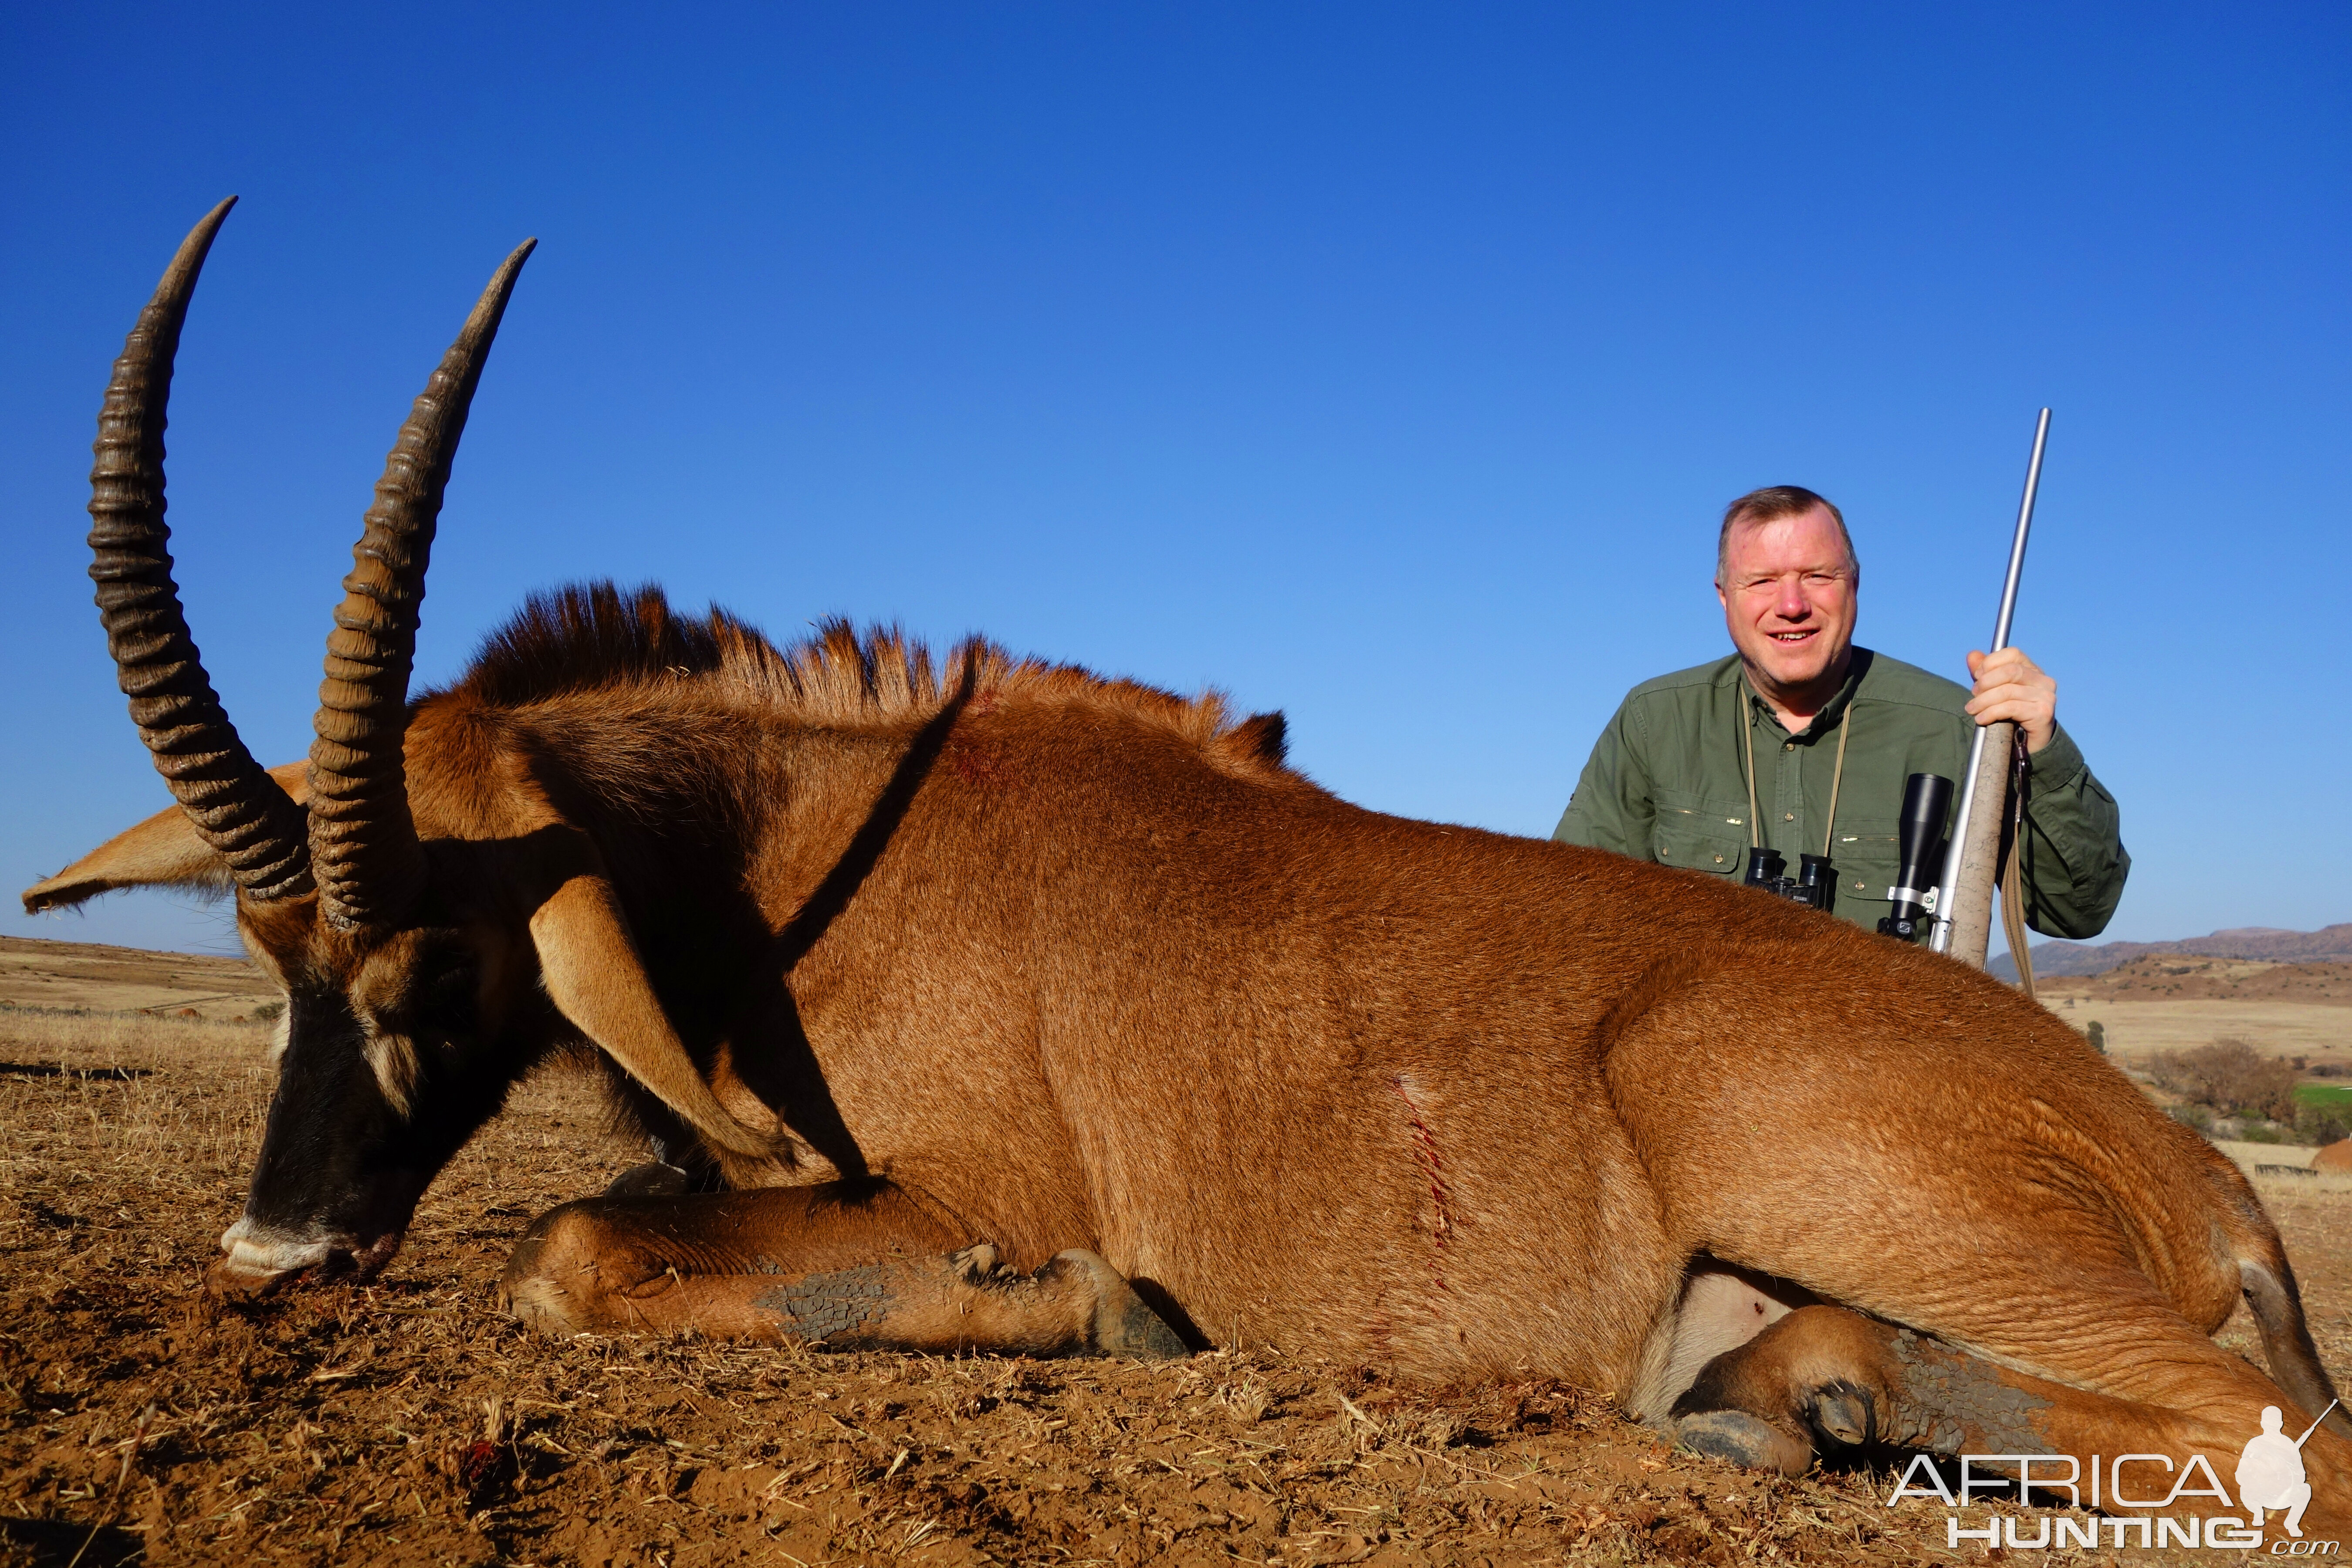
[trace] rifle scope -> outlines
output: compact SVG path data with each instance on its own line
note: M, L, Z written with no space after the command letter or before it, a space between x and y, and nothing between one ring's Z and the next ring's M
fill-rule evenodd
M1937 888L1921 885L1932 875L1931 868L1937 862L1954 786L1951 779L1927 772L1908 776L1900 814L1899 841L1900 859L1897 883L1888 891L1892 912L1877 925L1879 933L1907 941L1916 939L1931 924L1939 900Z

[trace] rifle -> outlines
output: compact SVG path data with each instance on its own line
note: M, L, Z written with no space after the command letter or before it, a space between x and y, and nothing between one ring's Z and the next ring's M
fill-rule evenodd
M2324 1420L2328 1413L2332 1412L2340 1403L2340 1399L2332 1399L2329 1406L2295 1442L2298 1451Z
M1929 946L1980 969L1985 966L1989 943L1993 885L2000 868L2001 827L2009 801L2008 783L2017 727L2005 721L1976 729L1958 810L1957 825L1944 862ZM2040 412L1990 652L2007 648L2052 414L2046 407ZM2015 956L2024 976L2027 957L2021 950Z

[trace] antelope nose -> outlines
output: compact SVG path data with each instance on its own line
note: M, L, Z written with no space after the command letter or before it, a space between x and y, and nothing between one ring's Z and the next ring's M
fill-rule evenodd
M206 1273L207 1289L215 1295L235 1300L267 1295L299 1274L330 1261L336 1249L332 1241L288 1234L255 1221L247 1216L230 1227L221 1238L222 1256Z

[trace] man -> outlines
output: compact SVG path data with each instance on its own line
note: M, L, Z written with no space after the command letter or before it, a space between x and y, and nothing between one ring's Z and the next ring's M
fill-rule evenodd
M2313 1495L2301 1456L2301 1440L2284 1437L2281 1407L2266 1406L2261 1413L2261 1432L2244 1446L2234 1474L2242 1505L2249 1511L2251 1527L2260 1530L2265 1510L2285 1511L2285 1525L2290 1536L2302 1537L2300 1522Z
M1897 820L1906 776L1927 771L1954 779L1956 802L1975 726L2008 720L2021 727L2029 752L2021 865L2028 925L2045 935L2078 940L2098 935L2116 907L2128 870L2116 807L2055 717L2056 684L2017 648L1967 656L1974 690L1853 644L1860 568L1841 513L1821 496L1798 486L1773 486L1741 497L1727 509L1720 530L1716 583L1736 654L1635 686L1598 741L1553 837L1732 879L1743 873L1751 843L1778 850L1793 873L1800 853L1830 854L1835 870L1833 915L1873 927L1885 914L1898 868Z

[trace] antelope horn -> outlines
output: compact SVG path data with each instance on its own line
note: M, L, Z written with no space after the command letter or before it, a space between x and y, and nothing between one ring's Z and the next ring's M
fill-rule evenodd
M227 717L205 674L175 590L165 521L164 429L173 364L187 307L213 239L236 197L219 203L186 236L117 359L100 417L89 508L96 600L131 715L169 789L205 843L227 861L237 885L257 901L280 899L308 892L312 885L302 810L257 765Z
M518 247L499 269L402 427L368 512L328 643L310 766L310 842L325 917L338 928L394 923L423 888L425 866L405 790L404 747L407 689L431 546L451 467L482 367L522 265L535 246L535 239Z

